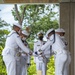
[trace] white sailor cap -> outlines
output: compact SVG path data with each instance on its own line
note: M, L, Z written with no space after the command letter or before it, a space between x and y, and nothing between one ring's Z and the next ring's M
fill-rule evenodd
M41 29L41 31L37 33L37 35L41 34L45 34L44 33Z
M49 29L46 33L46 37L48 37L48 34L52 32L53 31L54 31L53 27L52 29Z
M14 22L16 23L13 23L13 27L14 25L20 28L22 28L22 27L18 22Z
M29 33L25 30L23 30L22 33L23 34L27 36L29 36Z
M64 32L65 34L65 30L61 28L61 32Z
M64 32L65 34L65 30L61 28L59 28L54 31L56 32Z

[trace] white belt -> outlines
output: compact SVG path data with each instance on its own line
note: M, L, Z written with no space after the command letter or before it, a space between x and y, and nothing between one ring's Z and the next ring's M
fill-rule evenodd
M55 56L57 54L59 54L63 53L67 54L67 51L63 49L64 50L60 50L54 51Z
M2 53L2 55L8 55L6 54L15 55L16 53L15 49L16 51L16 49L11 47L5 47Z

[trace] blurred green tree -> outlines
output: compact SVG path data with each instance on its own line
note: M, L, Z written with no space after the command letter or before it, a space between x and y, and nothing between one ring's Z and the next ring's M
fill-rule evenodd
M10 25L5 22L5 21L0 18L0 46L4 47L5 42L7 35L9 32L9 27Z
M39 4L34 5L36 4L28 5L24 5L26 4L22 5L21 5L18 10L18 6L17 8L18 12L14 11L16 10L15 6L12 10L12 14L14 17L14 19L19 21L18 16L19 15L21 20L21 17L22 19L22 24L24 25L22 25L25 30L26 25L27 26L30 26L31 30L31 33L29 41L30 39L30 41L34 40L35 37L33 36L36 35L38 31L43 30L45 33L48 29L52 28L56 28L54 29L58 28L59 22L58 17L59 19L59 12L54 10L58 10L59 8L59 4L41 4L37 5ZM22 17L23 16L23 19Z
M10 32L8 30L10 29L8 29L10 25L0 18L0 75L6 75L6 72L5 65L2 59L2 51L4 47L6 38L8 33ZM8 27L7 28L7 26L8 26Z

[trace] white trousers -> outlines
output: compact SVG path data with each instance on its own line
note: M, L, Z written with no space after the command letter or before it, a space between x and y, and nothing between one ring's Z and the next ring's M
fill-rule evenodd
M21 75L27 75L27 62L26 64L27 60L27 59L22 56L21 59Z
M3 56L3 60L5 64L7 72L7 75L17 75L16 70L16 61L15 57L9 54Z
M57 54L55 60L55 75L68 75L68 71L69 65L70 62L68 61L70 61L68 55L68 53L59 53L61 54Z
M21 70L22 72L21 67L21 65L20 56L19 59L16 59L16 69L17 75L21 75Z
M27 59L27 63L30 64L30 55L28 53Z
M47 66L47 62L46 61L44 62L36 62L36 69L37 71L40 70L42 71L42 75L46 75Z
M68 57L66 62L64 66L64 75L69 75L69 66L71 62L71 57L70 53L68 53Z

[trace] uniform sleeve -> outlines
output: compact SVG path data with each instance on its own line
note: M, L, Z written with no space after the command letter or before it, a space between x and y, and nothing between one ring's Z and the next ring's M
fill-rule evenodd
M50 46L51 44L50 40L48 40L43 46L42 44L41 50L44 50Z
M16 38L16 42L17 44L21 49L22 50L27 53L31 52L30 51L30 49L25 46L21 40L22 39L18 36L16 37L14 38Z
M54 50L57 49L55 50L60 50L65 48L65 44L64 43L61 39L60 36L56 35L56 40L54 44L52 45L52 49Z

